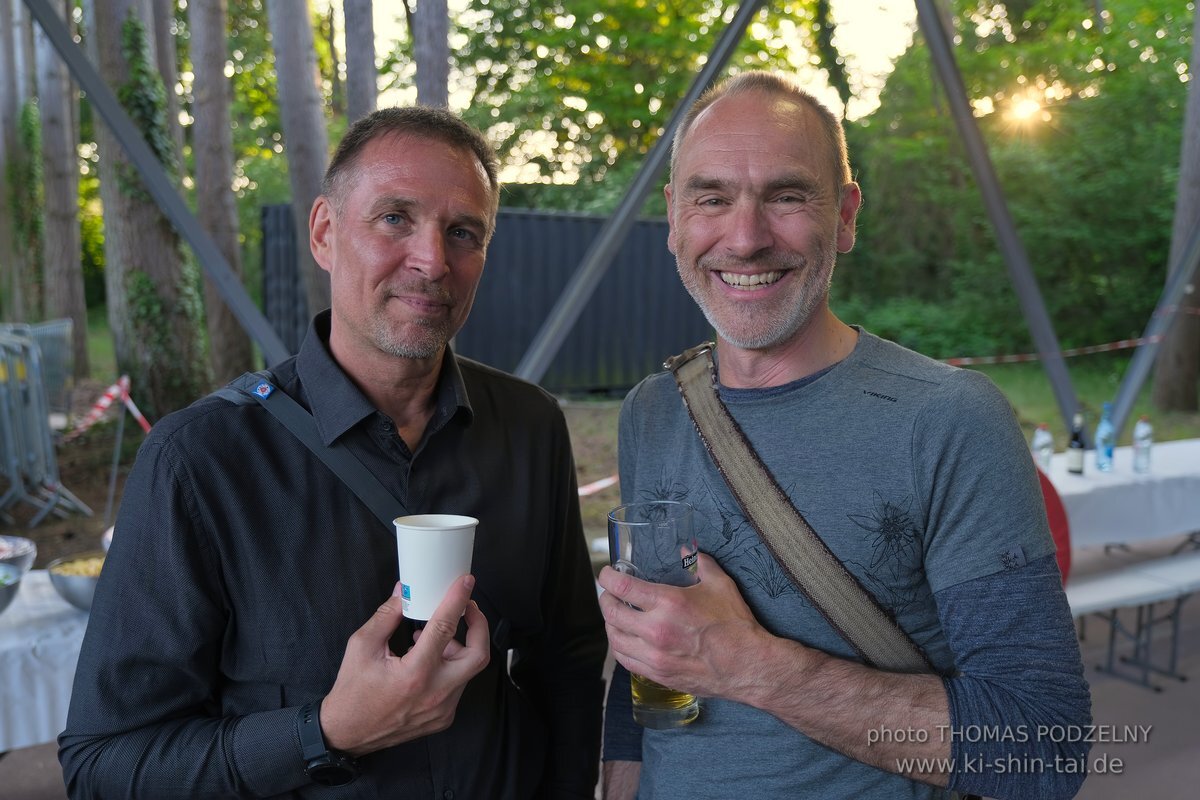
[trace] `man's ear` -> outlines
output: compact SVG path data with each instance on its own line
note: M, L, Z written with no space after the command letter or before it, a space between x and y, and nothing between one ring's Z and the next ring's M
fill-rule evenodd
M842 197L839 212L839 219L837 235L837 252L845 253L851 250L855 242L856 224L856 218L862 203L861 190L857 183L849 182L843 186Z
M316 262L327 272L332 272L333 254L335 248L334 237L336 222L336 216L335 211L329 199L323 195L316 197L310 212L309 225L310 235L309 239L310 249Z
M667 217L669 228L667 244L669 253L676 254L676 244L675 227L673 215L672 192L672 186L668 183L664 188L664 193L666 201Z

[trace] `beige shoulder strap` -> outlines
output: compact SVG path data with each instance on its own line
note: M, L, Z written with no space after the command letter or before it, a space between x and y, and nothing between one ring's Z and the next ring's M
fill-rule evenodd
M934 671L921 650L847 569L802 516L756 454L717 393L711 342L669 359L663 366L674 374L686 407L707 451L745 515L794 584L867 663L881 669L900 672L929 672Z

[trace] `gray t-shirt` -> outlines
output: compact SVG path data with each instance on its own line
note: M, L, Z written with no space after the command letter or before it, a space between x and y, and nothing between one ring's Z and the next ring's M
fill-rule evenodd
M955 668L932 593L1054 553L1035 473L1010 405L984 375L946 366L862 331L853 354L816 379L765 389L721 389L722 399L782 488L830 548L924 650L939 671L949 674ZM768 631L852 660L855 654L790 582L743 515L700 443L670 374L660 372L631 391L622 410L619 454L623 502L673 498L696 506L699 547L717 559L737 583L749 607ZM819 788L829 796L895 798L944 796L942 791L859 763L824 747L766 713L740 704L705 698L699 719L681 730L644 732L641 799L727 797L732 787L752 787L756 796L784 796Z

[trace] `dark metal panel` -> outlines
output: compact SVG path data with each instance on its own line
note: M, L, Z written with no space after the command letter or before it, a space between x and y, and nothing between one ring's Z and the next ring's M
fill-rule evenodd
M659 368L665 358L713 336L707 322L679 283L672 256L666 248L667 228L665 220L639 220L635 225L540 383L553 392L622 392ZM570 278L572 270L604 227L604 217L502 209L474 306L454 345L459 353L507 371L513 371ZM309 324L304 293L297 277L291 206L281 205L262 208L263 300L265 315L286 345L297 350Z
M297 240L294 231L294 217L290 204L264 206L261 211L262 237L262 270L264 315L291 353L298 352L309 322L306 294L298 273Z
M685 113L724 68L754 15L758 12L762 0L744 0L714 46L702 68L669 119L660 138L655 142L612 215L605 221L602 232L596 237L567 284L515 371L520 376L538 383L551 365L560 344L569 340L567 336L615 257L620 257L622 242L626 242L635 217L668 161L673 135Z
M666 249L667 226L664 220L637 220L577 322L561 343L561 349L539 383L552 392L624 391L660 367L663 359L713 335L707 322L679 283L671 254ZM455 339L459 353L512 372L571 277L571 271L604 227L604 217L502 209L495 236L489 248L487 265L469 320Z

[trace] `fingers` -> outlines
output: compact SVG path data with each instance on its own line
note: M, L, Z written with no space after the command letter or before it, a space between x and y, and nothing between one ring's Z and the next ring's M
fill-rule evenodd
M466 649L474 651L480 651L490 657L490 628L486 618L476 603L472 601L465 610L465 620L467 624Z
M470 602L470 594L474 586L475 580L473 576L467 575L452 583L431 617L426 623L416 649L426 648L426 652L439 653L452 638L457 630L459 620L463 617L465 609Z
M351 638L348 644L348 649L354 647L364 647L370 652L376 652L382 648L386 648L388 641L398 628L403 618L402 601L399 593L401 584L397 583L393 593L358 630Z
M412 651L414 655L430 663L446 660L462 661L467 669L474 673L486 666L490 657L489 628L486 618L470 597L475 581L474 576L468 575L453 584L424 628ZM454 639L460 619L466 619L467 633L465 648Z
M598 577L598 581L606 593L610 593L619 600L645 611L655 608L658 603L661 589L663 588L605 566L601 571Z

